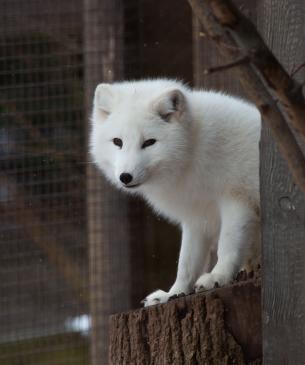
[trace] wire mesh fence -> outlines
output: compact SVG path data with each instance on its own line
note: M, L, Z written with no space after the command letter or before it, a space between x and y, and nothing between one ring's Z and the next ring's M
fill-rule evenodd
M87 147L88 124L94 88L99 82L127 78L158 76L176 76L191 82L191 15L186 3L181 0L164 4L158 0L159 9L151 1L43 0L0 0L0 216L0 363L5 365L88 364L106 363L108 314L137 306L144 295L157 286L169 285L173 278L178 249L177 232L153 217L141 202L129 199L114 191L98 174L88 158ZM175 29L168 24L168 15L174 2L177 12L170 24L176 23ZM162 244L166 240L167 248ZM160 270L151 269L157 266Z
M0 1L1 18L0 45L0 139L1 196L0 201L1 219L0 236L1 272L0 297L0 364L39 364L43 363L82 364L88 361L88 339L86 329L88 314L88 251L86 243L86 203L85 194L86 182L83 177L85 170L85 134L83 96L83 78L82 23L78 21L82 16L82 5L80 1L62 2L48 2L33 0L28 2L18 1Z

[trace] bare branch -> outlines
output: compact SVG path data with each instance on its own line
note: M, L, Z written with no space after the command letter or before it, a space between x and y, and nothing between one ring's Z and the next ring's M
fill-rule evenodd
M208 69L205 69L203 73L206 75L217 72L222 71L224 71L241 65L245 63L249 63L250 61L249 57L247 56L245 56L237 60L227 64L218 66L215 66Z
M301 69L305 67L305 62L301 64L295 68L294 69L291 73L290 77L294 77Z

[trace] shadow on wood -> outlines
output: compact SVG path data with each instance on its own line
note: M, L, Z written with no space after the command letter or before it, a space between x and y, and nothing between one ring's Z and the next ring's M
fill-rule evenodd
M220 288L203 293L181 297L167 303L124 313L117 314L110 317L110 344L109 357L111 365L129 364L144 365L153 364L157 365L220 364L260 364L262 355L261 320L261 289L260 284L257 280L253 279L234 284L228 287Z

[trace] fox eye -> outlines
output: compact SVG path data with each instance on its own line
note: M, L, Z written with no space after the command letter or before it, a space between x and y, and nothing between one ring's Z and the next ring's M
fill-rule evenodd
M156 143L156 140L154 139L149 139L145 141L142 145L142 149L143 149L152 145Z
M119 138L114 138L113 141L114 145L119 146L117 147L122 148L123 144L122 140Z

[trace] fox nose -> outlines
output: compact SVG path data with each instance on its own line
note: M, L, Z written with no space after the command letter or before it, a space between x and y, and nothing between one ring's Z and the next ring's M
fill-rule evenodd
M120 176L121 183L122 181L125 184L129 184L132 180L133 178L131 174L127 173L122 173Z

